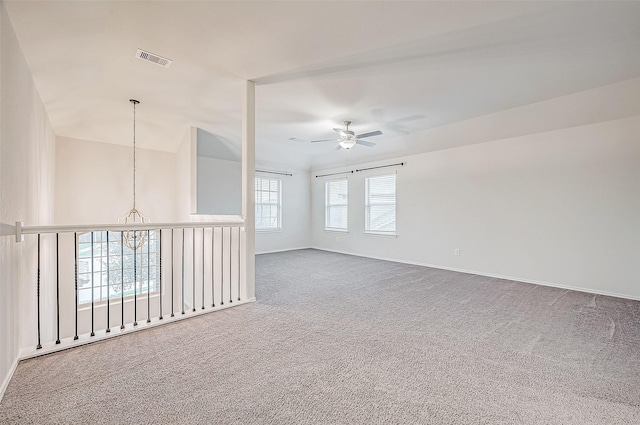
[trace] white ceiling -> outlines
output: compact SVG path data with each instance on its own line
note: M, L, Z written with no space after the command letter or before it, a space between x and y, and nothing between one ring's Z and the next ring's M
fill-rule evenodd
M283 2L91 1L61 2L4 1L7 10L56 134L60 136L125 145L132 144L132 108L127 99L138 98L136 143L141 147L175 152L189 126L200 127L228 145L241 144L241 102L244 79L257 82L257 160L263 163L285 164L298 169L344 162L344 155L332 142L311 144L288 140L293 137L310 140L334 137L333 127L342 127L342 120L353 120L352 129L358 133L381 129L384 135L368 139L377 143L375 148L357 146L348 153L353 161L398 154L396 147L419 143L422 139L405 135L447 124L640 76L640 2L380 2ZM138 47L174 60L169 70L133 57Z

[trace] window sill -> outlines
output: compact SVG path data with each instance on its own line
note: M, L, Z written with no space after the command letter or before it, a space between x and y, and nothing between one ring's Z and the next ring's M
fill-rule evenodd
M347 233L349 233L349 230L347 229L341 229L325 228L324 231L327 232Z
M255 232L258 233L279 233L283 231L283 229L281 228L276 228L272 229L256 229Z
M138 293L134 298L134 295L128 295L124 297L125 304L135 301L134 300L135 297L136 301L146 300L148 292ZM78 311L91 310L91 302L78 304ZM99 308L106 307L107 303L107 300L94 301L94 309ZM120 297L110 299L110 306L118 305L121 304L122 298ZM159 292L151 292L149 299L153 299L161 297L160 296Z
M369 231L365 231L364 234L367 235L376 236L389 237L396 238L398 237L397 233L391 233L379 232Z

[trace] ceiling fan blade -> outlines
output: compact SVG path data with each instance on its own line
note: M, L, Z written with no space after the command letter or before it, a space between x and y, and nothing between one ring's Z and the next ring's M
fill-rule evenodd
M369 147L372 147L376 145L376 143L360 140L356 140L356 144L358 144Z
M308 140L301 139L294 137L292 137L287 140L298 142L308 142Z
M312 143L325 142L330 141L334 141L337 139L325 139L321 140L315 140L309 141Z
M370 137L384 134L382 132L378 130L379 131L375 131L358 135L356 136L358 139L366 137Z
M338 144L335 149L336 150L338 150L342 149L342 146Z
M337 132L341 137L347 137L347 133L345 133L345 131L341 129L336 128L332 129Z

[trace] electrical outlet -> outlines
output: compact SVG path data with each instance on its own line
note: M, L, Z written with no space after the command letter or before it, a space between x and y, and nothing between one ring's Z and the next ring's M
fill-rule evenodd
M454 255L456 256L460 256L460 249L454 249Z

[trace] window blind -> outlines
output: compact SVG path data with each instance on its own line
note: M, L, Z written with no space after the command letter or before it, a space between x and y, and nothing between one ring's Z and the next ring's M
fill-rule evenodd
M256 230L277 230L281 229L281 180L277 178L273 178L255 177L255 184Z
M325 230L339 230L344 231L348 230L348 179L337 179L335 180L329 180L325 182Z
M365 231L373 233L395 234L396 230L396 174L382 176L368 177L365 181Z

